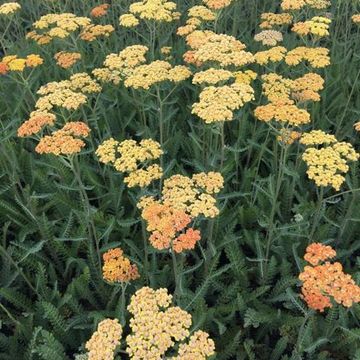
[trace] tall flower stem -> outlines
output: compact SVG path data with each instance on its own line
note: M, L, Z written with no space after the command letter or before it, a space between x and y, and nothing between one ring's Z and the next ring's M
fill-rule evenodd
M316 209L314 219L309 236L308 242L309 244L311 243L317 227L319 223L320 219L320 216L323 204L324 198L324 187L322 186L321 185L320 190L318 196L317 206Z
M280 158L277 172L277 176L275 186L275 190L274 195L272 201L272 205L268 224L269 227L266 238L266 249L265 256L264 273L263 278L265 279L267 275L268 268L268 264L270 253L270 251L274 236L275 226L274 222L278 203L278 199L280 192L281 187L283 180L286 160L289 145L285 144L281 146Z
M158 107L159 123L159 130L160 144L162 149L163 149L164 141L164 112L163 110L164 100L162 100L159 86L156 86L156 95ZM164 164L163 155L161 155L160 160L160 165L162 169ZM160 193L162 189L162 183L163 181L161 177L160 182Z
M173 270L174 277L175 281L175 288L174 293L175 297L181 295L180 284L180 279L178 269L178 265L175 252L171 243L171 250L170 248L172 258Z
M96 229L92 216L91 211L91 207L90 202L83 183L81 178L79 165L77 157L74 156L69 158L70 167L73 173L78 184L81 198L85 212L88 231L90 237L95 244L98 260L99 271L101 271L101 258L99 244L99 239L97 238Z
M146 232L146 225L143 219L141 222L143 243L144 251L144 267L145 279L148 283L149 281L149 261L148 257L149 255L148 246L148 242Z
M223 120L220 124L220 128L221 146L221 154L220 167L220 171L222 171L224 163L225 147L225 138L224 127L224 123Z
M120 309L120 322L122 326L125 326L126 323L125 314L126 296L125 298L126 293L126 289L128 285L127 281L126 283L121 283L121 290Z

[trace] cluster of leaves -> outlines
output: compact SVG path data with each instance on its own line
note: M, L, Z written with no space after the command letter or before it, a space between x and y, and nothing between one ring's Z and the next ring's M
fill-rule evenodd
M143 276L129 286L126 298L143 286L174 288L170 254L149 249L149 262L145 261L143 247L144 227L136 207L138 192L125 188L121 174L99 164L94 154L97 144L111 136L121 139L157 136L157 104L148 98L145 107L140 106L143 100L122 87L108 87L95 103L81 110L92 130L91 142L77 164L91 205L89 210L84 207L79 186L70 170L58 158L35 155L33 141L16 139L16 130L32 109L34 103L32 95L43 83L65 79L70 72L54 67L53 53L44 48L40 50L47 69L33 74L29 88L21 87L10 78L0 78L0 227L0 360L21 359L69 359L84 350L83 345L90 337L99 321L105 317L120 317L122 306L119 288L106 284L101 277L101 264L95 244L89 239L89 216L93 221L101 252L121 245ZM347 191L337 194L329 190L318 210L316 187L306 179L304 164L299 161L299 145L292 148L285 170L285 177L278 200L274 198L280 146L267 126L255 121L250 110L242 113L241 119L225 125L226 145L223 172L225 186L219 198L221 214L202 228L202 245L186 255L180 255L180 288L176 303L192 314L195 328L205 329L216 342L216 359L294 359L360 359L360 304L347 310L337 305L322 315L309 310L299 295L298 275L304 264L302 258L308 241L327 241L336 247L339 259L358 284L360 280L360 237L359 167L355 163L347 176ZM312 106L313 128L328 130L358 146L360 141L355 138L352 125L360 116L360 98L357 93L360 83L360 51L359 34L350 22L351 14L359 10L352 2L338 0L332 6L334 32L328 45L331 49L332 65L324 72L326 84L321 103ZM165 129L165 174L171 174L215 170L220 161L219 137L217 126L207 126L190 115L190 105L195 102L197 92L190 83L178 88L166 102ZM87 15L97 1L43 1L24 1L21 22L16 23L1 44L7 52L16 53L26 48L29 53L40 49L24 39L25 31L43 14L50 12L70 12ZM222 12L217 24L218 31L234 35L249 45L249 50L257 46L251 39L262 12L276 11L277 3L271 0L238 1ZM83 56L81 71L90 71L101 64L106 54L140 42L135 32L130 35L127 29L117 29L117 35L93 44L72 44ZM162 33L162 44L170 44L180 59L186 47L182 39L168 31ZM267 259L265 239L270 227L274 233L271 254ZM113 1L118 15L125 12L129 1ZM182 13L196 2L188 0L178 2ZM142 127L143 110L146 114L147 128Z

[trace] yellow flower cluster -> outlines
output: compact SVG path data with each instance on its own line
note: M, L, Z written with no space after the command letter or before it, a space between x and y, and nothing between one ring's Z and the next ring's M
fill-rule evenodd
M145 54L148 52L148 47L141 45L133 45L127 47L121 51L117 54L111 54L107 56L104 62L104 66L112 70L117 70L121 72L126 74L136 67L146 62Z
M354 126L355 130L359 132L360 132L360 121L359 121L355 123Z
M65 69L67 69L73 66L77 61L81 59L81 54L76 52L66 52L63 51L59 52L54 55L54 59L56 60L57 65Z
M139 144L134 140L125 140L120 143L112 138L103 142L96 151L96 154L99 158L100 162L107 164L112 164L117 171L127 173L128 174L123 181L130 187L138 186L143 187L147 186L154 180L160 179L162 175L162 169L158 164L146 166L148 162L159 158L163 153L160 147L160 144L153 140L149 139L141 140ZM140 167L141 162L143 167Z
M133 45L127 47L121 51L117 54L114 53L107 56L103 64L106 67L96 69L92 72L95 77L99 80L103 82L110 82L116 85L126 76L131 74L134 68L146 62L145 54L147 53L148 47L141 45Z
M130 263L130 260L124 256L122 249L118 248L114 248L116 249L111 249L104 254L103 255L104 264L102 269L103 275L104 280L114 283L115 282L128 282L132 280L136 280L139 276L138 269L136 265Z
M51 82L41 87L36 93L42 96L37 101L35 107L41 111L49 111L55 106L61 107L70 110L75 110L87 102L87 94L97 93L101 91L101 86L86 73L78 73L71 76L70 79L58 82Z
M319 130L315 130L303 135L300 142L309 146L301 157L306 163L308 167L307 173L309 178L315 181L317 186L332 186L337 192L346 178L341 174L345 174L349 171L348 161L357 161L360 156L349 143L343 142L339 142L331 135L326 134ZM320 147L319 149L319 145L327 145Z
M195 18L199 19L203 21L211 21L215 20L216 16L214 12L205 6L204 6L199 5L191 7L188 11L188 17L191 18Z
M9 3L5 3L1 5L0 6L0 15L7 15L12 14L21 9L21 5L19 3L15 2L7 2Z
M119 17L119 23L121 26L128 27L128 28L137 26L140 23L138 19L132 14L124 14Z
M360 24L360 14L354 14L352 17L352 21L356 24Z
M44 60L42 59L40 55L35 54L31 54L24 58L18 58L18 56L17 55L13 55L5 56L0 63L0 68L1 68L0 72L1 74L5 74L9 71L17 71L21 72L25 70L25 68L35 68L43 64Z
M234 73L235 79L235 83L239 83L248 84L248 85L254 80L257 78L257 73L251 70L247 70L243 71L238 71Z
M285 13L279 13L281 14L274 13L268 12L270 13L265 13L261 14L261 19L260 28L263 29L273 29L274 27L278 27L284 25L288 25L292 23L293 17L291 14Z
M111 33L115 30L113 26L111 25L97 25L91 24L84 27L80 35L80 38L85 41L89 41L90 42L95 40L100 37L109 37Z
M330 65L329 49L321 47L312 48L303 47L298 47L288 52L285 58L285 62L290 66L295 66L299 64L303 61L307 61L312 67L317 68L322 68Z
M212 218L217 216L219 214L219 210L216 206L216 200L213 195L219 192L223 187L223 178L220 173L213 172L196 174L191 178L180 175L175 175L165 180L162 192L162 197L163 203L177 209L182 210L194 218L201 215Z
M195 74L192 81L193 84L207 84L214 85L220 82L225 82L230 79L235 77L235 75L230 71L222 69L217 69L211 68L204 71L201 71Z
M63 13L61 14L48 14L43 16L37 21L33 25L35 29L27 34L27 38L35 40L39 44L41 45L50 43L53 39L58 38L63 39L69 36L74 31L82 29L91 24L91 20L86 17L78 17L71 13Z
M305 7L307 7L317 9L323 9L327 8L331 4L330 0L282 0L281 7L284 10L299 10Z
M254 58L252 54L244 50L246 46L238 40L237 40L232 36L224 34L214 34L208 38L206 42L201 45L195 50L193 55L195 61L201 63L210 62L214 62L223 67L230 66L243 66L253 62Z
M292 84L294 82L290 79L285 78L275 73L270 73L262 76L261 78L263 82L262 87L263 93L267 98L271 102L277 102L281 101L285 104L291 104L294 102L290 98Z
M300 102L311 101L320 101L320 96L318 92L323 89L324 81L320 75L313 73L308 73L301 77L294 80L283 78L282 76L275 73L270 73L262 76L263 84L262 86L263 90L263 94L267 97L270 102L280 102L289 104L293 104L295 100Z
M264 30L254 36L254 40L258 42L260 42L264 45L271 46L276 46L277 44L278 43L283 41L283 36L281 32L280 31L272 30Z
M85 142L81 138L87 137L89 135L90 131L89 127L84 123L82 122L69 122L64 125L63 129L53 132L50 136L47 135L42 138L36 147L35 151L40 154L52 154L57 156L62 155L70 155L74 154L79 153L84 146L85 146Z
M337 141L336 137L332 134L328 134L321 130L312 130L312 131L308 133L304 133L301 138L300 142L305 145L316 145L329 144L336 143Z
M88 360L114 360L114 352L116 348L120 343L120 341L122 334L122 328L117 319L105 319L98 324L97 331L93 333L91 339L86 343L85 347L88 351L87 356Z
M329 18L316 16L317 17L314 17L310 20L303 22L298 22L293 25L292 30L293 31L302 36L312 34L312 35L316 35L318 37L322 37L329 36L329 24L331 24L331 20Z
M199 102L192 104L192 113L198 116L207 123L233 120L234 115L234 111L239 109L252 100L254 100L254 90L250 85L238 82L234 83L235 84L216 87L212 86L204 88L201 92L199 98Z
M280 46L276 46L264 51L260 51L258 52L254 55L256 63L257 63L261 65L266 65L271 62L278 62L282 61L285 57L287 50L285 47Z
M188 343L179 345L178 355L169 359L173 360L206 360L210 356L214 355L215 347L214 340L210 339L208 333L199 330L194 333L190 338Z
M139 22L138 19L155 21L158 22L171 22L179 19L181 14L176 11L176 3L171 1L163 0L142 0L144 1L136 2L132 3L129 8L129 13L125 14L120 17L120 25L128 27L136 26Z
M137 360L160 360L164 358L166 352L174 347L178 342L183 341L190 335L189 329L192 321L190 314L178 307L171 306L172 296L168 294L167 289L162 289L154 290L148 287L143 287L132 296L128 309L133 316L130 321L130 327L132 331L127 337L126 340L128 346L126 350L132 359ZM197 360L205 359L213 354L215 349L214 342L208 338L208 334L198 331L191 336L188 344L180 344L178 356L170 359Z
M310 115L307 111L303 109L299 109L296 105L280 102L267 103L267 105L259 106L255 109L254 114L256 118L262 121L267 122L274 120L281 123L287 123L294 126L299 126L310 122Z
M217 18L216 17L215 13L210 9L205 6L201 6L197 5L199 6L194 6L189 9L188 14L188 18L185 25L178 28L177 33L178 35L182 36L191 34L193 32L203 24L203 22L209 21L213 21Z
M166 81L179 82L185 80L191 76L191 72L186 66L180 65L173 67L169 62L160 60L156 60L148 64L141 65L134 68L130 75L128 75L124 82L125 87L130 87L136 89L141 88L147 90L153 85Z

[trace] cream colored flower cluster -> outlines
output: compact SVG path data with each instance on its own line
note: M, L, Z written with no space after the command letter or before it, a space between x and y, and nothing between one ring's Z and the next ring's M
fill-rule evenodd
M94 332L90 340L86 343L85 347L88 351L87 356L88 360L114 360L114 352L116 348L120 343L121 338L122 334L122 328L117 319L105 319L99 323L98 327L96 332Z
M243 43L236 39L232 36L224 34L213 34L206 39L200 46L196 47L193 55L195 62L203 64L209 62L215 63L222 67L233 66L240 67L252 63L254 59L253 55L249 52L245 51L246 47Z
M59 14L50 14L44 15L38 20L33 24L34 30L27 34L27 38L34 40L39 44L42 45L50 43L53 39L58 38L63 39L68 37L72 32L83 29L91 24L91 20L86 17L79 17L74 14L70 13L63 13Z
M153 181L161 178L163 173L162 168L157 164L149 165L149 162L160 158L163 152L160 147L160 144L151 139L142 139L139 144L134 140L125 140L121 143L112 138L105 141L97 148L96 153L102 163L113 165L116 170L127 174L123 181L130 187L138 186L143 187L147 186Z
M250 85L241 83L235 83L231 85L226 85L218 87L212 86L204 88L200 94L199 98L199 102L193 104L192 109L192 113L195 114L207 123L227 121L233 120L235 111L240 109L247 103L255 99L253 89Z
M10 15L20 10L21 9L21 5L19 3L15 2L9 2L1 5L0 6L0 15Z
M191 71L187 67L182 65L172 66L169 62L161 60L157 60L147 64L141 65L135 68L130 75L128 75L124 82L125 87L128 87L136 89L143 89L148 90L152 86L166 81L170 81L176 83L180 82L185 80L191 76Z
M185 25L178 28L177 34L181 36L186 36L193 32L197 29L203 24L210 21L214 21L216 19L216 15L214 11L205 6L198 5L191 7L188 11L188 18Z
M138 45L134 45L126 48L118 54L109 54L104 62L104 68L98 68L93 71L93 75L99 80L105 82L111 82L118 85L123 79L125 87L148 90L153 85L168 81L176 83L184 80L190 77L191 73L189 69L185 66L180 65L176 66L172 66L169 62L161 60L154 61L148 64L144 64L146 60L145 56L148 50L147 46Z
M160 360L164 358L166 352L174 347L177 343L185 341L190 335L189 329L192 321L190 314L178 307L171 306L172 296L168 294L167 289L162 289L154 290L148 287L143 287L132 296L128 309L133 316L130 321L130 327L132 331L126 338L127 346L127 350L131 359L138 360ZM195 360L204 360L214 354L215 347L214 343L208 336L208 334L202 331L196 331L190 338L188 343L180 343L178 353L176 357L170 357L170 359Z
M283 36L281 32L280 31L272 30L264 30L254 36L254 40L258 42L260 42L264 45L271 46L276 46L278 43L283 41Z
M281 7L284 10L289 11L299 10L306 7L316 9L325 9L331 5L331 4L330 0L282 0Z
M128 27L133 27L139 25L139 19L144 20L159 22L171 22L179 19L182 14L176 11L176 3L171 1L163 0L142 0L144 1L136 2L132 3L129 8L129 13L121 15L119 21L121 26Z
M79 107L87 102L87 95L101 92L101 86L86 73L78 73L71 76L70 79L58 82L51 82L41 87L36 93L42 96L37 101L35 105L36 109L40 111L51 111L55 106L64 108L70 111L77 110Z

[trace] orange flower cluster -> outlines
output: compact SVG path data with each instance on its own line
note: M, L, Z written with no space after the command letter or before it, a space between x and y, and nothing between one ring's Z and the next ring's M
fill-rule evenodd
M312 265L315 266L319 264L319 263L328 259L334 258L336 255L336 251L330 246L326 246L320 243L313 243L308 246L306 250L306 255L305 253L304 259Z
M337 303L346 307L350 307L355 303L360 303L360 287L356 285L350 275L344 273L342 266L339 262L331 263L327 261L321 265L320 263L330 258L334 257L336 253L331 247L320 244L311 244L306 250L305 260L309 261L312 266L305 266L304 271L300 273L299 278L302 282L302 296L310 308L323 312L325 308L332 308L331 298Z
M135 264L131 264L129 259L124 256L122 249L117 248L107 251L103 256L104 264L102 269L103 273L103 278L107 281L114 283L119 282L128 282L132 280L135 280L140 277L137 266Z
M85 146L85 142L81 139L79 137L83 138L88 136L90 132L89 127L85 123L81 122L69 122L61 129L54 132L51 136L47 135L42 138L36 147L35 151L40 154L53 154L57 156L62 155L71 155L80 152L83 147Z
M233 0L203 0L204 3L211 9L218 10L226 7L230 5L232 1Z
M76 52L66 52L63 51L59 52L54 55L54 59L56 60L57 65L65 69L67 69L73 66L77 61L81 59L81 54Z
M109 37L111 33L115 31L115 28L111 25L98 25L90 24L84 28L80 35L80 37L82 40L91 42L95 40L100 37Z
M110 6L109 4L102 4L100 5L95 7L91 10L90 14L91 16L96 18L105 16L107 13L107 11Z
M188 226L192 219L185 211L172 208L171 206L162 204L154 201L153 203L143 209L142 214L143 219L147 221L147 229L151 234L149 241L156 249L161 250L171 248L176 252L180 254L183 250L194 249L196 242L200 240L200 231L191 229L188 229L178 236L176 234L184 230Z
M41 112L37 111L39 112L34 112L30 115L30 119L24 122L19 128L16 134L20 137L25 137L33 135L39 133L46 125L53 126L56 120L56 116L53 114L46 112Z

